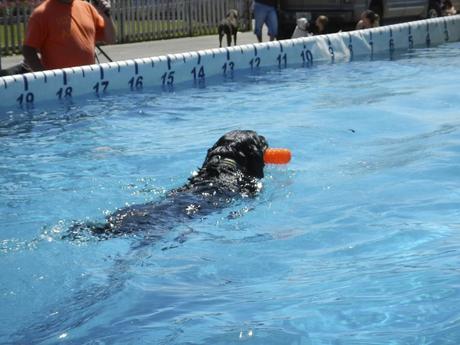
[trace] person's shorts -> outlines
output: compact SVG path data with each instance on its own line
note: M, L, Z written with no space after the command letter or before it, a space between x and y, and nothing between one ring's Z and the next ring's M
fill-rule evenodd
M259 3L255 1L254 8L254 14L255 24L254 33L258 36L262 34L262 29L264 22L268 28L268 35L272 37L276 37L278 33L278 22L276 9L274 7Z

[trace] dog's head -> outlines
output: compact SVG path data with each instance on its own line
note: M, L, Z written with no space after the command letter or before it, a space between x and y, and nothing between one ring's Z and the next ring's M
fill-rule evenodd
M307 31L309 27L309 23L307 19L303 17L299 18L296 20L297 26L300 30Z
M235 9L231 9L227 12L226 17L227 18L236 20L237 18L238 20L238 11Z
M268 143L264 137L251 130L235 130L225 134L209 149L205 160L202 169L218 169L219 165L225 165L230 166L234 164L236 168L246 175L251 177L260 178L264 177L263 169L265 164L263 158L264 152L268 147Z

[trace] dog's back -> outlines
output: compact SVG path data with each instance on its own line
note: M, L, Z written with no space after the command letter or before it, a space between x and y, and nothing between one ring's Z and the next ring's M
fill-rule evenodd
M259 190L259 179L264 177L263 169L265 165L263 158L264 152L268 146L265 138L253 131L245 130L238 130L229 132L220 138L208 151L202 166L183 186L169 191L161 201L151 202L122 208L108 216L106 223L96 224L82 223L73 225L64 237L70 239L86 238L88 234L97 236L102 239L117 235L141 232L146 237L161 237L176 224L196 216L204 216L213 212L217 209L225 207L237 197L253 195Z

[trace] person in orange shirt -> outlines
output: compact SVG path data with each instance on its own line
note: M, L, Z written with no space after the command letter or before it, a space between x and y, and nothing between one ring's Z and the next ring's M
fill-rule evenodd
M84 0L44 0L33 12L29 20L26 36L23 47L24 63L33 71L37 71L86 65L95 63L95 48L97 42L114 43L116 38L115 27L110 15L110 4L105 0L98 0L94 6Z

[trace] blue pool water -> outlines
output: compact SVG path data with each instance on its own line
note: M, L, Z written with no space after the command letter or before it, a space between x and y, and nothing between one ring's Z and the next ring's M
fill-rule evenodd
M29 111L4 113L0 121L0 344L415 344L458 344L460 337L460 181L460 120L457 65L460 61L460 44L452 44L433 49L415 51L395 61L358 62L265 72L201 88L158 94L146 92L104 97L53 108L42 106ZM160 200L168 189L180 186L203 161L207 149L228 129L253 129L266 136L271 146L290 147L294 160L286 167L267 167L263 190L256 198L237 200L227 208L199 219L169 224L169 231L160 239L141 246L142 234L100 241L88 238L76 242L60 239L74 221L102 221L104 216L125 205Z

